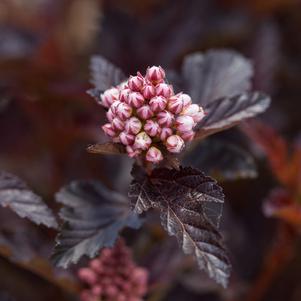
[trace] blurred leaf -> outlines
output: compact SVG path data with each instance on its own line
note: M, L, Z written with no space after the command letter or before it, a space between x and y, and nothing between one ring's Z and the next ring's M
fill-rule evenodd
M294 164L290 164L288 145L286 141L271 127L261 122L257 121L249 121L248 123L244 123L241 127L244 133L248 135L261 149L266 155L270 165L273 172L281 183L285 185L289 185L299 178L295 175L300 172L300 166L295 161ZM291 171L296 168L299 169L294 172Z
M90 66L91 74L91 82L98 90L103 91L119 84L125 79L125 76L122 71L111 63L101 56L96 56L96 55L91 58Z
M72 263L77 263L83 255L87 255L92 258L97 254L101 248L113 246L117 238L120 231L127 226L134 228L138 228L141 223L137 215L132 212L126 198L117 192L111 191L104 187L100 182L94 181L75 181L60 190L56 196L56 200L64 205L60 212L60 215L64 222L61 232L57 238L57 242L52 259L56 265L66 268Z
M39 196L32 192L22 180L15 176L6 172L1 171L0 174L0 204L4 207L8 207L18 214L22 218L26 217L36 224L42 224L48 227L57 228L57 223L55 217L51 211Z
M196 53L186 56L182 67L183 77L188 91L194 102L199 104L205 107L214 101L223 97L231 97L246 91L250 88L250 79L253 73L253 69L251 63L237 52L228 50L212 50L204 54L200 53Z
M226 287L230 273L230 264L224 247L222 243L222 238L217 229L221 212L216 211L216 206L211 206L214 202L220 209L224 201L224 196L221 189L214 180L206 176L198 170L188 167L180 168L180 170L160 169L155 169L149 177L145 175L136 167L133 173L134 179L131 185L129 194L136 212L140 213L152 207L160 209L162 224L169 235L176 236L185 254L194 254L197 260L199 267L207 272L212 279Z
M197 125L198 130L196 133L196 138L203 138L207 136L234 126L245 119L255 116L265 111L268 107L270 103L270 99L267 95L257 92L249 92L230 97L222 98L209 104L209 105L204 108L207 114L201 122Z
M277 188L272 190L268 197L266 199L263 204L263 210L264 214L268 217L276 217L290 224L295 227L300 228L301 226L301 208L300 204L295 202L294 198L291 196L289 192L281 188Z
M52 283L66 291L75 293L78 289L77 284L71 273L55 269L51 264L49 260L49 251L51 248L52 243L44 229L36 227L27 220L18 218L18 216L8 209L1 209L0 214L1 223L0 228L0 256L7 259L13 264L47 281L49 284Z
M228 180L234 180L248 178L253 178L257 176L257 169L253 158L248 153L236 146L216 139L208 139L196 145L196 146L186 153L184 160L184 165L191 165L202 170L207 174L221 181Z
M125 152L124 147L120 144L109 142L102 144L95 144L88 147L87 150L90 153L99 154L118 155L125 154Z

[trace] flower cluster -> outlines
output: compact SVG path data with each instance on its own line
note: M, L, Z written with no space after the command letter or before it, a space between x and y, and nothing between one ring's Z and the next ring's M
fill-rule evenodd
M81 301L141 301L147 290L147 281L148 275L146 270L135 265L132 258L131 252L124 244L123 240L119 240L113 248L106 248L102 250L99 257L90 261L89 267L80 269L78 273L80 279L87 284L87 288L82 291L81 296Z
M101 96L101 104L108 109L107 114L107 118L109 122L102 127L103 131L117 143L122 143L126 148L127 153L131 157L135 157L140 155L144 155L146 160L153 163L158 163L163 159L162 146L172 153L180 153L185 146L185 142L190 141L194 138L194 133L193 129L196 125L204 116L204 112L202 108L196 104L193 104L189 95L182 93L174 94L173 87L165 81L165 71L160 67L153 66L148 68L144 77L138 72L136 76L132 76L125 82L116 87L106 90Z

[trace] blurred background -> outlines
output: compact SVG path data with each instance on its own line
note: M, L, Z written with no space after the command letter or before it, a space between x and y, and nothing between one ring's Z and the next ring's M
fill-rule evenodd
M26 181L34 191L42 195L52 208L57 208L53 196L62 186L74 179L98 178L111 188L125 191L130 180L129 171L131 163L129 159L87 154L86 145L105 140L99 125L104 124L104 112L85 92L89 87L89 61L92 54L100 54L118 66L127 74L134 74L138 69L142 72L150 65L159 64L166 68L178 70L185 55L197 51L206 51L212 48L229 48L237 50L253 61L255 73L253 80L254 88L272 95L272 106L260 119L265 125L258 125L258 131L232 129L216 136L223 141L230 142L243 149L254 157L258 176L221 182L228 200L225 206L222 227L233 265L232 279L229 288L224 290L193 269L189 261L179 268L179 262L183 263L183 257L174 251L174 241L167 238L154 219L137 234L128 234L139 264L150 269L150 293L146 300L258 301L301 301L301 247L299 240L301 193L301 161L296 159L290 166L294 171L294 200L287 201L295 207L287 215L275 214L276 218L268 218L264 201L274 188L284 186L272 165L279 156L277 145L287 143L288 155L300 152L301 106L301 2L297 0L152 0L0 0L0 169L14 173ZM0 300L76 300L80 286L72 271L54 270L46 259L52 250L55 233L44 229L37 229L4 209L0 210ZM284 201L275 190L273 197L277 199L271 206ZM259 132L267 134L260 138Z

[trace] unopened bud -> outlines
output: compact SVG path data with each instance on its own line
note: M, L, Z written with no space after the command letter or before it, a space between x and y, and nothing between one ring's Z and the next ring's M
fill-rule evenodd
M170 97L174 94L172 86L165 83L161 83L156 86L156 94L159 95L164 96L162 97L168 98Z
M125 145L132 145L134 143L135 137L134 135L128 133L123 131L123 132L120 133L119 138L121 143Z
M192 117L185 115L181 116L178 116L176 119L176 127L178 131L183 132L191 131L193 128L195 124L195 123Z
M140 91L142 89L144 82L144 80L142 76L136 75L138 76L130 76L129 80L128 81L128 87L133 91Z
M179 153L183 150L185 143L184 145L184 141L180 136L176 135L171 135L173 136L168 137L166 141L166 147L169 152L174 153Z
M140 132L135 138L134 147L136 149L147 150L151 144L152 143L152 139L144 132Z
M144 126L144 129L147 134L152 137L157 136L155 135L159 134L160 128L159 124L156 122L152 120L147 120L147 121Z
M169 127L171 126L174 121L174 115L170 112L165 110L157 114L157 120L160 126Z
M146 160L150 162L155 163L155 164L158 163L163 160L163 156L161 151L158 148L154 147L150 147L146 154Z
M119 90L116 88L112 88L107 90L102 94L101 93L101 98L102 102L101 103L104 107L109 108L119 97Z
M117 134L113 127L110 123L108 123L102 126L102 130L104 131L107 136L111 137L115 137Z
M143 93L144 98L149 99L154 98L152 97L156 96L156 90L154 86L150 84L146 85L145 85L142 90L142 95Z
M179 96L180 98L183 102L184 107L188 106L188 105L192 104L192 102L191 97L187 94L183 93L179 93Z
M131 92L128 96L127 103L131 106L137 108L141 107L143 104L145 100L142 94L138 92Z
M132 109L128 104L124 103L120 103L117 108L116 113L116 114L120 119L124 120L129 118L132 114Z
M190 131L184 132L180 132L179 135L181 136L183 140L188 142L193 140L195 136L195 132L192 130Z
M136 117L131 117L130 119L126 121L125 126L125 131L131 134L133 134L135 135L139 133L142 127L141 121Z
M114 120L115 114L113 114L112 109L111 111L111 107L106 113L106 116L109 122L112 122L113 118Z
M88 268L80 268L78 274L79 278L85 282L92 285L96 283L97 279L97 275L96 274L92 269Z
M128 99L129 95L132 91L128 88L124 88L126 89L122 89L120 92L120 93L119 97L120 101L128 103Z
M167 99L162 96L155 96L157 97L153 97L150 101L149 104L153 112L159 112L164 110L167 104Z
M164 141L170 136L174 133L173 132L171 128L163 127L161 130L160 134L160 138L163 142Z
M170 97L168 101L168 110L173 113L175 114L179 114L183 109L184 106L182 98L177 95L173 95L175 96Z
M186 107L185 107L181 113L181 115L187 115L192 117L195 123L197 123L201 121L204 117L205 116L204 111L202 107L196 104L192 104Z
M115 117L112 121L112 123L111 123L113 127L116 131L121 131L123 130L125 125L124 121L121 120L117 117Z
M148 68L146 72L146 78L150 81L155 83L159 83L163 81L165 77L165 72L162 67L153 66Z
M141 107L137 110L137 115L142 119L146 120L152 117L153 116L153 112L150 107L149 105L145 105Z

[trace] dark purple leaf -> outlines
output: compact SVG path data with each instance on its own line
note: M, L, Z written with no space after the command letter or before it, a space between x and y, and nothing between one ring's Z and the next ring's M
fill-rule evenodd
M251 63L245 58L236 52L229 50L211 50L204 54L200 53L194 53L185 57L182 69L183 77L188 94L192 97L193 102L200 104L202 106L206 106L212 102L222 97L230 97L246 91L250 88L250 80L253 73L253 69Z
M125 76L122 71L111 63L101 56L95 56L92 56L90 64L91 76L91 82L100 92L110 88L119 84L125 79Z
M118 155L125 154L125 150L123 145L115 143L109 142L102 144L95 144L88 147L87 150L90 153L99 154Z
M191 165L197 168L201 168L206 173L220 181L229 180L233 180L249 178L253 178L257 176L257 169L253 158L247 152L236 146L220 140L212 139L206 139L186 152L186 156L184 158L184 164L189 166Z
M203 138L210 135L215 133L229 128L248 118L253 117L265 111L268 107L270 103L270 98L266 95L262 93L256 92L248 92L231 97L225 97L211 103L206 106L205 110L207 114L204 118L198 125L198 129L196 134L196 138Z
M206 176L199 170L187 167L179 170L161 169L155 169L150 176L144 174L136 167L133 171L134 180L131 185L129 194L136 212L140 213L152 207L160 209L162 224L170 236L171 235L176 236L185 254L194 254L200 268L205 270L214 280L226 287L230 273L230 264L223 245L221 236L217 229L219 222L224 196L221 189L214 180Z
M42 224L48 227L56 228L57 224L56 220L53 214L46 204L43 201L41 197L32 192L22 180L15 176L9 173L5 172L0 172L0 205L4 207L8 207L18 214L21 218L27 218L33 222L37 224Z
M64 205L60 212L60 216L64 222L61 232L57 238L57 242L52 259L56 265L66 268L72 263L77 263L83 255L87 255L92 258L98 253L101 248L113 246L117 238L120 231L127 226L134 228L138 228L141 222L136 214L131 211L127 198L114 191L110 191L99 182L95 181L75 181L60 190L56 196L56 200Z

